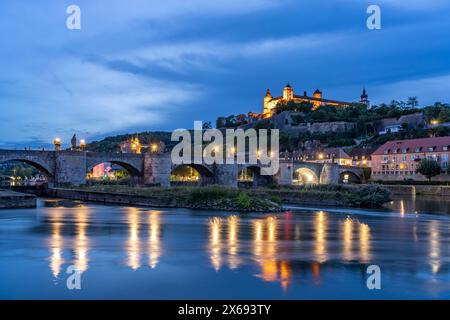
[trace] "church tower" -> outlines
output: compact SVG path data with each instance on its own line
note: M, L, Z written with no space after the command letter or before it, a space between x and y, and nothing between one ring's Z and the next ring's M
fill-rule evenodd
M322 99L322 92L318 89L313 93L313 97L318 99Z
M266 115L271 114L270 106L269 103L273 98L271 94L270 89L267 89L266 93L264 97L264 103L263 114Z
M368 108L370 105L370 101L369 101L367 93L365 88L364 88L362 93L360 103L366 105Z
M293 90L288 81L286 86L284 87L283 92L283 98L285 101L289 101L293 99L294 95L294 94Z

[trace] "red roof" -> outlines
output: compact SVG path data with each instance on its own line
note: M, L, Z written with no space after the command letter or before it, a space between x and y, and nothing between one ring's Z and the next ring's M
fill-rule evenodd
M403 140L389 141L384 144L375 151L372 155L384 155L386 150L388 154L399 153L432 152L427 149L431 147L434 148L433 152L438 152L447 151L443 149L445 146L449 152L450 150L450 135L445 137L422 138L420 139ZM417 148L421 151L416 151Z

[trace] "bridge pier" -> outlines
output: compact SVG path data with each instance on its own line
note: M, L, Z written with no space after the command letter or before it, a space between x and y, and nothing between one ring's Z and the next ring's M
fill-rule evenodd
M274 183L280 185L292 185L294 168L292 160L282 160L280 159L279 165L279 169L278 173L274 176Z
M86 184L86 153L73 151L73 152L66 151L62 152L56 152L55 171L55 185L61 185L68 184L77 186L81 185Z
M230 165L224 164L222 165L214 165L214 178L215 176L214 183L217 184L222 185L233 188L238 188L238 175L239 171L237 165Z
M165 154L144 154L144 184L159 184L164 187L170 187L170 177L172 166L171 157L171 153Z
M339 175L340 177L339 170L339 165L334 163L325 163L323 167L320 175L320 179L319 183L323 185L332 184L338 184L339 182Z

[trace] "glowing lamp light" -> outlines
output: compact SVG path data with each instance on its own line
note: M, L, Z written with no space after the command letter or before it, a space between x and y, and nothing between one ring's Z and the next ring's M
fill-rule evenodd
M55 145L55 150L58 151L62 150L61 149L61 139L59 138L55 138L53 141L54 147Z
M81 139L80 142L80 147L82 148L86 147L86 141L83 139Z
M434 125L438 125L439 123L439 121L437 120L431 120L431 124Z

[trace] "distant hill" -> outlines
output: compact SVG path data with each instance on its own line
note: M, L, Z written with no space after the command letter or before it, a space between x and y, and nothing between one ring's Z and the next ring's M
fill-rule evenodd
M102 140L89 143L86 148L87 150L95 152L119 152L121 143L137 136L142 145L149 145L163 141L167 148L171 149L178 142L171 142L171 132L156 131L158 132L144 132L131 134L127 134L108 137Z

